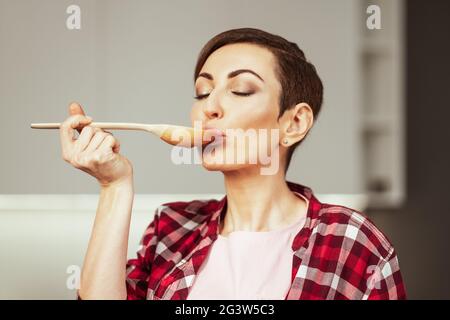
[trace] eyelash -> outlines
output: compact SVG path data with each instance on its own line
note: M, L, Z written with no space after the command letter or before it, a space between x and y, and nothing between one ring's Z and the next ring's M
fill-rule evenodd
M238 96L246 97L251 95L254 93L252 92L245 93L243 92L238 92L232 91L232 93ZM205 98L210 95L208 94L202 94L204 95L199 95L194 97L195 99L200 100Z

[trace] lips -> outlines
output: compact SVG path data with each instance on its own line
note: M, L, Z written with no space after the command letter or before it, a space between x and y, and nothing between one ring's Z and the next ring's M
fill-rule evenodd
M207 134L208 139L210 136L211 140L211 141L205 144L205 146L208 145L222 144L223 141L226 137L226 135L224 131L220 129L210 126L204 126L203 129L204 131L208 131L208 136Z
M211 135L220 136L226 136L225 132L222 130L215 127L209 126L204 126L203 129L205 131L207 131L211 132Z

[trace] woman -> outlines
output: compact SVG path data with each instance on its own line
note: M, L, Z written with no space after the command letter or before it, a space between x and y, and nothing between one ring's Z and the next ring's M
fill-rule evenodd
M88 299L402 299L406 297L396 253L389 241L363 214L349 208L319 202L310 188L284 180L294 149L304 140L318 115L322 102L322 83L313 65L309 63L297 45L278 36L256 29L244 28L226 31L212 38L200 52L194 75L196 95L191 114L192 123L200 121L204 128L215 128L226 132L225 137L202 149L203 165L208 171L222 171L227 194L220 200L200 200L166 203L159 207L144 234L136 258L127 261L127 245L133 196L133 171L130 162L121 154L119 142L110 133L88 126L92 119L86 116L78 104L71 104L70 116L61 127L63 159L98 179L101 187L98 209L82 272L79 298ZM245 145L244 161L237 163L224 156L228 152L236 154L244 147L230 143L229 134L230 129L257 130L260 143L254 149L267 151L272 161L279 160L277 170L268 174L261 173L267 163L252 155L249 144ZM261 131L275 129L278 134L275 139L260 135ZM81 132L77 140L71 138L74 128Z

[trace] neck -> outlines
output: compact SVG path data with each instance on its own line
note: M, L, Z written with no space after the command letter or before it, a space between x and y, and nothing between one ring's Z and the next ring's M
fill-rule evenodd
M284 172L274 175L261 175L258 168L250 170L247 168L241 171L224 172L226 193L227 197L227 206L225 218L221 221L220 230L220 234L225 235L230 232L239 230L246 231L268 231L285 227L297 221L306 216L308 203L304 199L297 196L290 190L286 182Z

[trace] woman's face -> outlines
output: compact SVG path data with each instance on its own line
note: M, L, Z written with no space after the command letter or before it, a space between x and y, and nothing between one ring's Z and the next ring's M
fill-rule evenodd
M202 151L203 166L209 170L229 171L254 166L266 165L267 157L279 156L279 149L280 137L272 135L280 128L278 120L281 86L275 74L276 61L274 55L267 49L256 45L244 43L223 46L211 54L203 66L195 83L195 95L198 99L194 102L191 114L192 125L201 120L202 127L212 127L224 130L227 135L223 140L217 139L217 143L206 146ZM244 146L238 144L236 139L234 144L229 131L236 135L232 137L238 139L243 137ZM266 160L261 161L261 154L265 154ZM244 161L240 157L244 154ZM254 137L258 137L256 143Z

